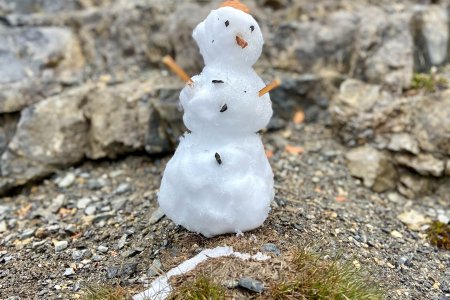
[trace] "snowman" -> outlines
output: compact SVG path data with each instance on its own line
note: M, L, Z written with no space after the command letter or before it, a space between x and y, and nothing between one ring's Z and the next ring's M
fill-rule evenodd
M263 39L260 28L245 6L237 0L226 1L221 8L211 11L207 18L196 27L193 36L206 63L202 73L191 78L180 94L180 101L184 111L183 120L189 131L184 134L174 155L168 163L164 172L158 197L159 205L168 218L187 229L209 237L227 233L240 233L260 227L267 217L274 195L272 171L265 153L261 138L257 132L267 125L272 115L270 96L259 92L266 86L252 67L262 53Z

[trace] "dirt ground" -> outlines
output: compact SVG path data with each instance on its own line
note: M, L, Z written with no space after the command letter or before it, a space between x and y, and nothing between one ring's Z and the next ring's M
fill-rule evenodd
M396 217L406 211L414 210L432 220L441 215L450 216L449 207L441 199L431 196L409 201L396 193L377 194L364 187L360 180L351 177L345 166L344 155L347 150L336 141L324 117L315 123L291 124L284 130L264 134L264 144L274 153L269 159L275 173L276 195L269 218L261 229L236 237L231 235L209 239L188 232L164 217L157 210L157 194L163 170L170 156L152 157L138 154L112 161L87 162L30 186L16 191L11 196L0 198L0 299L82 299L87 287L95 283L120 284L132 293L143 291L155 275L150 265L161 263L163 272L206 248L232 243L246 245L246 250L256 254L262 242L272 242L282 250L300 243L308 243L325 252L340 252L357 267L365 267L380 281L388 299L445 299L450 293L450 252L438 249L428 243L423 227L413 232ZM256 278L259 274L247 274Z

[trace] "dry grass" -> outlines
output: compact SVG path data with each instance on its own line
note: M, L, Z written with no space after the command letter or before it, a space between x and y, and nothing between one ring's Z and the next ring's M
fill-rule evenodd
M279 300L283 299L318 300L345 300L349 299L376 300L383 299L383 292L367 273L359 270L350 262L343 260L340 256L333 257L318 254L310 248L298 246L294 249L282 249L284 254L280 257L273 256L270 260L262 261L243 260L231 257L224 257L207 261L201 264L193 271L187 274L172 278L171 282L174 289L171 299L268 299ZM265 291L261 294L255 294L238 288L226 289L224 287L242 277L250 277L265 283Z
M132 295L124 288L119 285L96 284L90 286L86 289L85 294L82 298L84 300L127 300L131 299Z
M278 282L274 283L269 291L269 299L279 300L284 299L292 299L317 300L324 299L344 300L348 299L377 300L383 298L383 292L377 285L366 277L364 273L360 271L351 263L343 261L338 257L326 260L317 255L309 253L306 249L298 249L294 255L292 262L297 273L296 276L288 281Z
M434 221L436 222L431 223L430 227L427 232L428 236L429 239L431 243L439 248L446 250L450 250L450 226L447 224L438 221Z
M192 282L185 282L174 291L167 300L179 300L183 299L190 300L208 300L225 299L226 291L224 287L216 283L215 283L213 279L204 275L200 275Z

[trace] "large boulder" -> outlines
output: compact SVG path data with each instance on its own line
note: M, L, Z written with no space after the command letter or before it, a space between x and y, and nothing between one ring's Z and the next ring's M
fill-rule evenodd
M387 155L368 145L367 145L353 149L346 154L347 163L350 173L354 176L362 179L365 186L371 188L377 192L382 192L394 188L396 184L397 173L395 168L388 155Z
M359 23L355 38L355 43L352 64L352 75L369 82L388 86L392 89L401 90L410 86L413 73L413 40L409 28L410 24L411 14L407 12L393 13L388 13L380 8L374 7L368 7L358 11Z
M7 113L16 112L30 105L54 94L61 92L63 85L71 84L80 80L84 61L80 45L71 29L67 28L45 27L39 27L27 28L0 28L0 113Z
M130 152L141 152L147 149L148 153L159 153L173 151L183 130L181 118L182 114L178 106L178 93L180 86L157 72L152 72L140 79L117 85L108 86L105 82L89 83L46 99L23 110L16 128L11 129L14 133L0 160L1 173L0 180L0 194L8 189L48 175L57 170L81 162L85 157L96 159L107 157L114 157ZM163 94L172 91L168 103ZM14 121L10 127L15 127Z
M381 86L368 84L352 79L343 82L339 91L330 106L330 111L337 135L349 146L363 145L369 143L382 150L404 175L399 178L398 185L399 191L408 196L420 194L417 190L421 185L429 191L436 181L435 178L441 178L447 175L446 169L450 156L450 89L439 91L433 94L421 93L414 96L396 96L385 90Z
M421 72L426 72L433 66L440 66L446 61L448 53L449 33L449 17L448 12L445 8L438 5L423 5L414 7L414 15L411 26L413 31L415 44L414 50L415 68Z

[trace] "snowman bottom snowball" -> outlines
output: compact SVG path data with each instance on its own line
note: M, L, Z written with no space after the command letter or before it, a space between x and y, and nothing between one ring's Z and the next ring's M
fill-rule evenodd
M186 135L181 141L173 157L166 166L158 197L159 204L167 216L177 224L182 226L191 231L199 233L207 237L228 233L240 233L260 227L267 217L274 194L273 187L273 174L264 151L259 135L226 141L208 141L207 146L200 141L204 138L194 133Z

